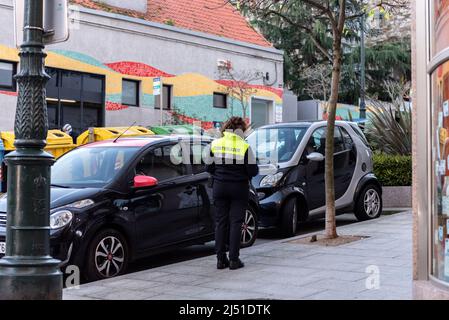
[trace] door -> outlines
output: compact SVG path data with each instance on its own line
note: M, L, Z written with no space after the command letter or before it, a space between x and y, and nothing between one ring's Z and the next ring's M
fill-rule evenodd
M343 151L336 153L334 166L336 171L335 183L336 199L341 198L345 194L349 187L351 183L353 175L355 171L357 159L357 153L354 142L348 132L342 127L340 127L341 135L341 139L338 143L338 148Z
M270 112L270 103L271 102L262 100L256 99L252 99L251 108L251 118L252 128L256 128L269 124L270 115L269 110Z
M155 177L159 182L156 187L146 190L137 190L131 202L135 217L138 248L142 251L155 247L168 245L195 237L198 233L198 202L196 186L193 175L189 175L189 168L185 161L181 146L177 144L168 144L156 147L142 156L135 167L135 174Z
M304 157L315 151L325 156L325 148L327 129L326 127L322 127L315 130L308 142L302 159L305 164L306 170L307 191L309 200L309 209L311 210L319 208L325 205L325 161L309 161ZM352 170L348 167L350 161L354 161L349 150L348 151L340 129L336 125L334 132L334 170L335 192L336 200L343 196L349 186L356 163L351 162Z
M195 181L199 204L198 218L199 224L199 231L203 234L209 234L214 233L214 229L215 225L214 220L214 215L213 196L212 189L209 184L209 175L206 171L206 166L204 160L206 156L211 152L208 144L203 142L193 142L191 145L191 155L192 171Z
M312 210L320 207L325 204L325 181L324 177L325 169L325 161L310 161L306 159L306 156L313 152L317 152L325 155L326 128L322 127L315 130L312 134L305 149L303 157L303 162L305 165L305 171L307 187L308 201L309 209Z

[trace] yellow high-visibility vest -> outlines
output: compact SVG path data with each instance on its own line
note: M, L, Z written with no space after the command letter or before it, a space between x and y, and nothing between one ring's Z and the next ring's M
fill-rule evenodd
M228 132L224 132L224 137L223 137L212 142L211 149L212 153L215 157L222 158L230 158L243 159L250 145L243 139L239 136L233 133Z

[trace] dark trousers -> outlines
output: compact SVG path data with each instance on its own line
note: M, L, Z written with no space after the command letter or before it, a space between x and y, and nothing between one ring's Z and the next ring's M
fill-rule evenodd
M226 245L229 245L229 260L237 260L239 256L241 237L241 231L246 209L248 205L249 191L249 182L226 182L214 181L213 190L213 195L214 199L216 220L215 241L215 247L218 258L226 256Z

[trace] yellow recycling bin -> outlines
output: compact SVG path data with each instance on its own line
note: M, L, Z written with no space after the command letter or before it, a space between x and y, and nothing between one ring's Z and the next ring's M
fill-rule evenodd
M53 155L57 159L69 151L75 148L77 146L73 143L73 139L67 134L59 130L49 130L47 137L47 145L45 148L45 150ZM15 136L13 132L1 132L0 135L4 145L5 151L8 152L15 150L14 142Z
M101 141L105 140L114 139L120 136L124 138L131 137L148 136L155 135L152 131L144 127L136 126L131 127L118 127L96 128L90 128L86 131L79 135L77 139L77 145L80 146L89 143L97 141Z

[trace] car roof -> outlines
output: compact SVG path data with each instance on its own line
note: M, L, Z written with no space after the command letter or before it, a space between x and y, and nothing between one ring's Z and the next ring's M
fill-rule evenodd
M186 135L171 135L167 136L161 135L153 135L149 136L141 136L126 138L120 138L116 141L113 139L100 141L91 143L81 146L82 147L90 147L88 148L97 147L142 147L153 144L163 142L172 142L190 140L197 140L202 139L202 140L210 143L211 139L202 136Z
M327 121L325 120L314 120L312 121L296 121L281 123L266 125L259 128L264 129L277 128L292 127L309 127L315 124L327 125ZM339 120L335 122L335 123L340 125L346 123L350 123L352 122Z

